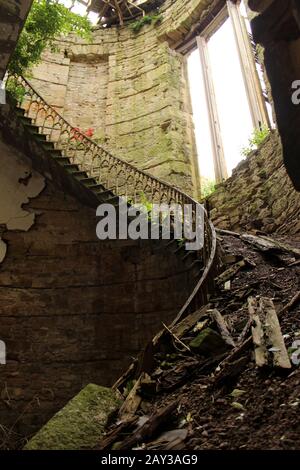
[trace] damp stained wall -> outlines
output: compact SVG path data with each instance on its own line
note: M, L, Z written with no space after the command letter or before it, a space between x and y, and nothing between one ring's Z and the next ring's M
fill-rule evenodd
M58 42L59 52L53 53L46 51L40 64L34 69L32 83L40 94L76 127L86 130L90 127L94 128L95 133L94 137L114 154L195 196L199 195L200 186L192 114L186 70L186 58L174 50L175 44L189 32L193 24L209 13L209 7L217 2L210 0L177 0L165 2L161 8L163 19L161 25L145 25L138 33L134 33L129 26L95 30L93 34L93 42L88 44L78 37L70 36Z

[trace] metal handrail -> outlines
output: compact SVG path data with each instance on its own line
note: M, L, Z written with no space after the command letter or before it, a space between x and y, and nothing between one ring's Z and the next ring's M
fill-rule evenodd
M125 198L135 204L141 202L142 196L152 203L169 204L191 205L193 214L196 218L197 207L201 204L179 189L151 175L120 158L113 155L105 148L92 140L77 128L70 125L54 108L46 102L25 78L20 77L11 77L22 90L22 97L17 105L25 111L25 116L30 118L33 125L37 126L40 133L46 135L46 141L53 142L55 149L61 150L61 155L68 158L70 162L76 164L81 171L86 172L88 176L94 178L98 184L111 191L117 196ZM203 268L203 272L192 293L173 323L178 321L190 311L197 308L207 301L209 286L213 280L213 273L216 260L216 236L214 228L204 208L200 206L204 213L204 245L197 253L197 258L201 260Z

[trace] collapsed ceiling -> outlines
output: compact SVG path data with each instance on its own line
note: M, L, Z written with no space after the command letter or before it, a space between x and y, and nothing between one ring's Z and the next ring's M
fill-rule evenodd
M123 25L125 22L140 16L144 16L147 12L156 10L158 8L164 3L164 0L91 0L88 10L98 13L100 18L99 23L108 26L116 24Z

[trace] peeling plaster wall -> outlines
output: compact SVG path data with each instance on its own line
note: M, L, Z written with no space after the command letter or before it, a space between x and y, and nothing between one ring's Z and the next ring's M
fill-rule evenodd
M23 205L29 203L30 199L39 195L45 187L45 179L31 168L31 161L19 155L13 148L9 147L0 141L1 168L0 177L0 226L2 226L2 230L14 230L27 231L34 225L35 215L33 212L23 209ZM2 263L5 257L7 249L4 241L0 239L0 263Z
M84 205L47 180L32 171L27 159L11 147L1 142L0 153L1 179L1 223L8 222L9 229L2 225L2 238L7 248L6 256L0 266L0 336L7 346L7 365L0 365L0 424L8 427L15 423L14 431L22 435L33 433L83 387L90 382L109 386L116 380L133 359L160 328L162 322L170 323L185 302L194 284L182 261L158 242L125 240L100 242L96 237L96 211ZM1 257L6 249L0 242Z
M21 156L16 153L15 149L9 147L0 141L1 166L0 181L0 198L1 202L0 211L0 225L5 225L8 230L17 230L28 231L34 223L35 215L23 208L23 205L28 203L30 199L36 197L45 188L45 179L31 168L31 163L29 159L24 159L23 155Z
M199 192L199 183L198 166L194 136L194 129L184 57L173 50L173 46L189 32L192 25L205 15L209 14L209 5L216 3L212 0L179 0L165 2L162 7L163 20L160 26L144 26L138 34L132 32L129 27L102 29L94 31L93 44L87 44L80 38L71 36L58 43L60 53L45 52L42 63L33 71L32 83L42 96L77 127L87 128L88 120L83 114L88 105L99 111L94 123L97 137L113 154L118 155L141 168L197 196ZM100 76L91 70L91 63L99 61L107 61L107 69L102 67ZM74 75L74 67L79 61L81 68L80 73ZM76 110L77 105L81 106L81 116ZM70 90L78 89L76 98ZM104 106L103 92L108 97ZM89 97L94 93L94 103Z

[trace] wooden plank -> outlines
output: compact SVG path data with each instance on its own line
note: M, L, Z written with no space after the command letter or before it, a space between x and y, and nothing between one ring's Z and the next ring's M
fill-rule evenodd
M228 327L224 318L221 314L217 309L214 309L210 311L209 312L212 318L215 322L220 333L226 343L227 344L231 347L235 347L235 343L228 329Z
M241 269L246 266L246 262L243 260L240 261L229 268L216 278L216 283L219 285L224 283L234 277L240 270Z
M168 422L170 418L170 415L176 411L179 402L176 400L165 407L160 409L154 413L144 425L125 439L118 448L118 450L131 450L134 445L138 443L142 443L152 438L159 427L163 424Z
M244 241L250 244L256 248L263 252L282 252L289 253L297 258L300 258L300 250L296 248L278 241L266 236L258 236L250 234L243 234L240 238Z
M115 390L119 389L126 384L126 383L129 379L133 377L137 369L138 365L138 361L136 358L133 363L132 363L124 374L116 381L112 387L113 390Z
M133 416L134 416L139 407L142 400L141 396L138 393L138 392L140 388L141 380L144 379L145 375L146 374L142 373L136 382L134 386L127 397L125 401L122 405L119 411L119 415L118 415L120 420L125 421L129 419Z
M284 369L291 369L291 364L287 350L285 344L281 330L280 325L276 311L272 300L267 298L260 298L260 310L264 312L265 318L265 322L264 329L266 338L269 348L269 354L273 355L272 359L273 365Z
M248 309L250 318L252 322L252 328L251 326L254 348L255 360L258 367L268 366L268 352L266 347L263 328L262 323L260 316L259 307L257 302L255 298L251 297L248 300Z
M195 326L199 320L207 314L207 311L209 307L209 305L207 305L193 313L188 316L179 323L172 328L171 329L172 333L179 338L180 338Z
M274 252L283 251L272 241L274 240L269 239L265 239L261 237L255 235L249 234L242 234L240 238L247 243L248 243L257 249L262 252Z

